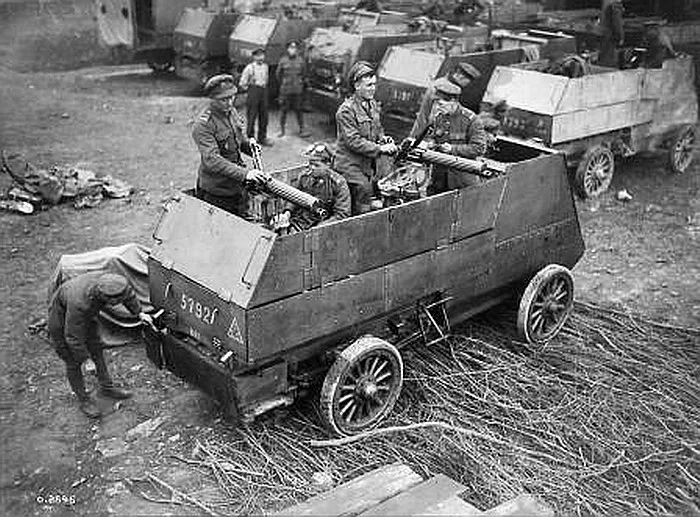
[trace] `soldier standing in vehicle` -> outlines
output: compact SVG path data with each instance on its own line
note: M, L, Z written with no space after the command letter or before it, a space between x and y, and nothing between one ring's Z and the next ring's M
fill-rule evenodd
M345 178L331 168L332 156L326 145L319 143L312 146L305 153L308 159L308 168L299 177L297 188L302 191L312 195L320 201L327 214L325 218L321 219L307 209L297 206L290 206L274 224L278 228L288 227L293 231L303 231L319 224L325 224L351 217L351 198L349 188Z
M335 162L335 168L347 181L351 194L353 215L369 212L375 183L377 179L377 160L383 156L395 154L399 149L390 138L386 137L380 119L379 106L374 98L376 91L376 77L374 69L366 62L360 61L353 65L349 72L349 83L354 93L344 101L336 112L337 136L337 152Z
M248 197L245 182L265 181L268 176L261 171L253 169L247 171L240 152L251 153L249 141L244 137L241 118L233 106L237 91L233 77L225 74L212 77L205 83L204 90L211 100L209 105L195 120L192 135L201 155L201 160L195 194L199 198L208 203L234 214L245 217L248 207Z
M417 138L425 127L427 126L432 107L437 97L434 85L430 85L423 96L419 110L409 135L412 138ZM468 87L471 82L482 76L477 68L466 62L462 62L453 69L451 73L447 76L448 80L458 86L461 91Z
M283 56L278 65L276 74L280 88L279 92L280 112L280 130L279 137L285 136L287 114L291 109L295 112L299 128L299 136L305 137L310 135L305 129L304 124L302 106L304 88L305 86L305 64L303 58L298 55L298 44L294 41L287 43L287 55Z
M152 318L141 310L141 306L128 280L122 275L100 272L85 273L63 283L53 294L49 303L48 326L50 339L57 354L65 363L67 376L70 386L78 398L81 410L90 418L98 418L101 414L100 410L85 388L84 373L96 372L100 386L100 391L103 395L116 399L126 399L132 396L130 392L117 386L110 375L105 361L97 327L97 318L100 311L107 306L122 304L142 321L152 324Z
M256 120L258 125L257 140L261 145L268 146L272 145L271 141L267 138L268 114L268 96L269 74L269 66L265 61L265 53L263 48L257 48L252 53L253 61L246 66L243 71L240 78L239 85L242 90L247 91L246 111L247 125L247 136L252 139L255 135L255 126Z
M618 50L622 45L624 41L624 25L623 21L624 9L623 2L619 0L602 0L600 20L600 25L602 34L599 58L598 62L602 66L618 68L619 64Z
M488 136L476 114L459 103L461 89L446 78L442 77L435 81L434 86L437 98L433 104L427 124L432 125L433 130L432 137L434 150L466 158L473 158L484 155L487 149ZM434 166L432 176L432 183L429 189L429 194L435 194L449 190L462 188L478 184L478 177L474 175L439 166ZM426 127L417 127L419 134Z

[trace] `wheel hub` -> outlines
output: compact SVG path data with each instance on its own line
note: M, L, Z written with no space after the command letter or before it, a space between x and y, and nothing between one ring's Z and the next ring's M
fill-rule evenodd
M357 385L356 393L361 397L366 399L375 397L378 391L378 386L374 379L370 377L365 377L360 380Z

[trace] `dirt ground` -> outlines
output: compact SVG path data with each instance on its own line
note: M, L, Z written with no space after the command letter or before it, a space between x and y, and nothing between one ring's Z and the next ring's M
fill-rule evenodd
M96 208L79 211L65 204L29 217L0 212L0 294L4 307L0 314L0 461L0 513L4 515L137 514L192 514L192 507L150 502L129 486L128 480L144 477L149 472L186 492L215 490L213 481L174 457L192 451L196 439L225 429L213 404L202 394L166 373L153 369L140 345L109 351L113 372L135 391L135 396L98 423L91 423L79 412L65 380L62 364L42 339L30 333L27 326L45 314L47 281L60 256L133 241L147 245L161 205L172 194L192 186L199 157L190 138L190 123L203 104L187 83L171 78L155 77L142 67L63 69L77 64L107 61L109 56L96 47L88 16L80 10L75 27L52 26L51 32L77 40L53 52L45 37L22 39L11 31L1 31L0 54L0 149L21 152L36 165L76 164L100 174L110 174L136 185L136 193L130 199L106 201ZM700 327L700 204L697 164L683 176L667 173L663 156L636 157L620 167L610 192L597 201L577 204L588 251L575 269L577 298L620 307L669 324ZM291 135L264 154L270 168L300 163L299 153L309 142ZM314 140L329 139L334 135L324 116L313 115ZM161 424L151 433L126 433L139 423ZM615 192L625 188L633 195L630 202L616 201ZM273 113L270 134L277 134L277 117ZM7 188L8 178L0 174L0 188ZM42 19L45 25L56 22L51 17Z

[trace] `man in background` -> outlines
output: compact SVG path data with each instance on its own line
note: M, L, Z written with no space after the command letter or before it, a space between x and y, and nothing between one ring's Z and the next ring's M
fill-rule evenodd
M622 45L624 41L624 26L623 21L624 9L623 2L619 0L602 0L600 20L601 34L601 44L599 58L599 65L608 67L619 68L619 61L618 50Z
M244 69L240 78L239 85L242 90L247 91L246 111L247 125L247 136L251 138L255 137L255 126L257 120L257 140L261 145L268 146L273 144L267 139L268 113L268 100L269 66L265 61L265 53L262 48L258 48L253 51L253 60Z
M287 54L281 58L277 68L277 77L280 88L279 92L280 112L280 131L279 136L284 138L286 131L286 125L287 115L290 110L294 111L296 116L299 129L299 136L306 137L310 135L304 128L304 124L302 107L303 101L303 95L305 84L305 64L303 59L298 53L298 45L294 40L287 44Z

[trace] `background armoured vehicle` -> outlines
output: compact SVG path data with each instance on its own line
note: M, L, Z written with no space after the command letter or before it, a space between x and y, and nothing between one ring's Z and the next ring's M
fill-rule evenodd
M524 339L536 345L547 342L560 330L572 307L574 286L570 270L583 254L584 245L562 155L537 145L505 138L497 139L489 157L476 162L428 151L412 159L457 162L485 178L479 185L419 199L284 236L183 194L168 204L154 233L155 242L149 261L150 298L156 309L164 309L160 332L148 332L147 354L155 363L194 383L219 401L228 415L251 418L275 407L291 404L301 395L320 388L319 402L325 425L338 434L351 434L374 426L390 412L399 395L403 379L403 364L399 349L411 343L431 343L445 339L454 324L507 299L520 298L517 325Z
M245 65L252 60L252 52L258 48L263 48L265 52L265 61L270 65L271 95L274 98L278 89L275 73L276 67L282 57L286 52L286 46L288 42L293 41L301 42L307 38L315 28L331 26L337 22L340 11L337 4L327 2L321 3L317 2L303 9L295 9L286 15L271 13L260 15L243 15L234 26L228 39L228 58L233 69L240 73Z
M534 138L566 153L567 161L572 170L574 184L579 195L584 198L596 196L605 191L612 181L616 156L630 156L640 151L664 149L669 151L669 167L676 172L684 172L691 164L696 143L695 127L698 117L698 105L695 87L695 67L690 55L664 61L662 68L641 68L621 70L590 65L582 77L570 77L548 73L545 63L526 64L496 68L484 96L484 103L491 104L505 100L510 107L503 121L503 129L507 134L527 138Z
M494 68L499 65L508 65L524 61L549 57L558 57L576 52L575 38L540 31L530 32L494 31L490 39L485 28L468 28L463 36L456 38L438 38L432 41L405 44L389 48L378 69L377 98L382 104L383 123L387 132L397 137L405 137L413 123L426 90L435 79L451 72L459 63L468 62L483 74L462 91L461 103L475 112L479 111L482 97ZM493 50L485 50L489 46Z
M132 51L134 60L147 62L152 69L159 72L169 71L174 63L173 34L180 15L185 8L202 5L202 0L100 0L97 2L96 15L101 42L110 47L124 47Z
M379 63L389 47L404 43L426 41L434 38L438 35L432 28L418 29L411 26L410 20L406 17L387 18L390 23L365 23L365 19L346 30L341 27L321 28L314 30L306 42L308 67L308 94L314 107L330 113L334 112L348 91L347 74L354 63L362 60L375 64ZM376 20L381 22L381 17Z
M228 72L230 68L228 57L228 38L233 27L241 14L225 9L200 8L186 8L181 16L174 33L175 69L177 75L201 84L209 77L218 73Z

